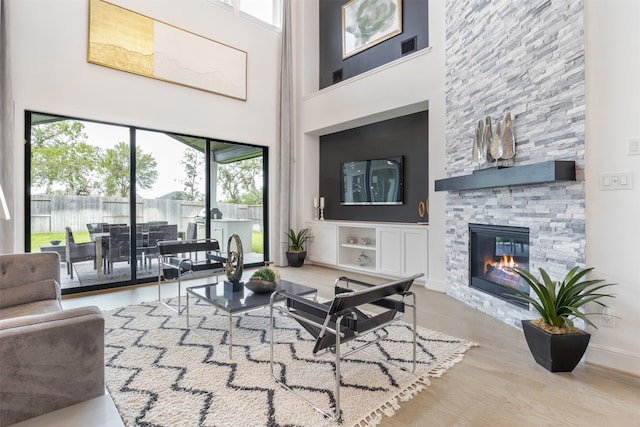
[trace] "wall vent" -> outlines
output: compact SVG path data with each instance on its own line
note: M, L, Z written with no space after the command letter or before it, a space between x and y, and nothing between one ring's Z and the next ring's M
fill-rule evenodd
M333 82L334 84L342 81L343 79L343 69L339 69L333 72Z
M405 55L412 52L416 51L417 47L417 36L415 36L409 39L408 39L401 42L401 55Z

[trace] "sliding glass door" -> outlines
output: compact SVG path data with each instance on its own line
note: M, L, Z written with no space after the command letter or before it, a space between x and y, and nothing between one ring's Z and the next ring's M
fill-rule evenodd
M27 116L27 187L26 251L52 251L60 254L63 293L71 293L158 280L158 257L157 242L162 240L217 238L224 252L228 237L237 233L243 241L246 266L261 265L264 261L266 235L265 222L265 148L203 138L29 112Z

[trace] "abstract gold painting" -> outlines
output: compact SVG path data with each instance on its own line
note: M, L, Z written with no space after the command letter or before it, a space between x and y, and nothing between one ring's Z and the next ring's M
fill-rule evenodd
M132 73L242 100L247 100L247 56L246 52L101 0L90 0L88 62Z

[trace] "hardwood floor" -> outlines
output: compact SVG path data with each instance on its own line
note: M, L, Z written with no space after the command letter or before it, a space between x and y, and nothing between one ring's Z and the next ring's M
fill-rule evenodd
M413 288L418 300L418 323L424 327L476 342L480 345L469 350L462 361L439 378L431 379L431 385L410 401L402 403L395 416L383 419L381 426L542 426L556 425L577 426L640 426L640 378L582 363L571 373L550 373L535 363L530 354L521 331L492 318L444 294L427 290L418 284ZM335 278L344 275L377 283L385 280L306 264L303 268L280 268L282 278L319 288L319 296L331 297ZM106 309L157 299L157 286L151 285L122 291L65 299L62 305L69 307L91 304ZM171 296L165 286L175 290L171 283L163 286L163 296ZM197 283L191 280L187 286Z

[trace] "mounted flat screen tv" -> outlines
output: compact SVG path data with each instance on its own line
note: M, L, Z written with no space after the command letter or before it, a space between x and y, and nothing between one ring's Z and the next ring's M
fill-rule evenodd
M349 161L341 163L341 205L402 205L403 201L403 156L389 158L354 161Z

